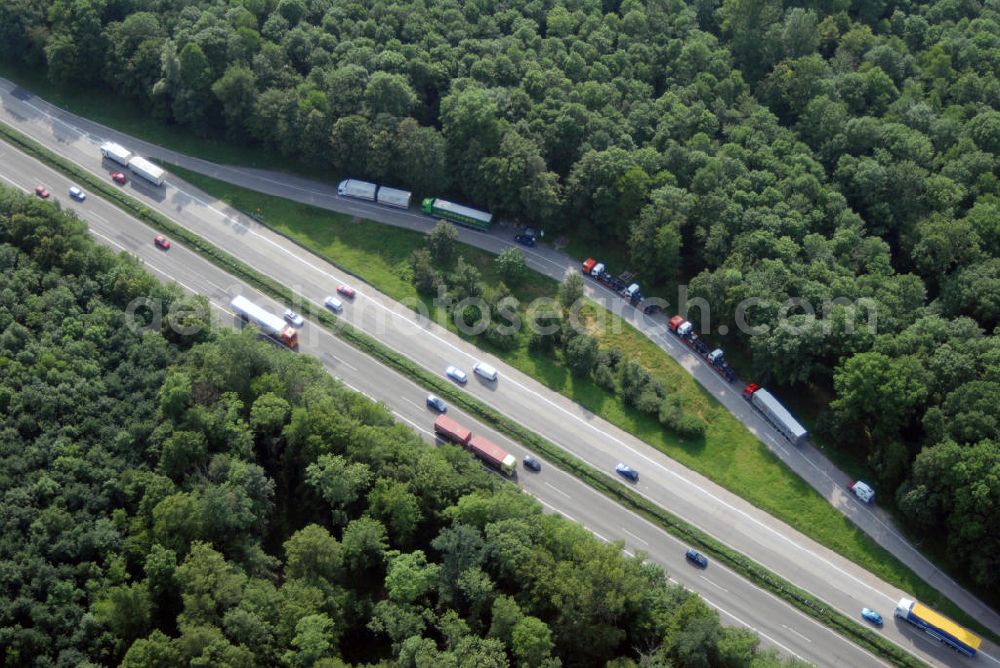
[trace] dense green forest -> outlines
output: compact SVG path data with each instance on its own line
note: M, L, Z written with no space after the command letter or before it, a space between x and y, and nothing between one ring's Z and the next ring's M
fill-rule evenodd
M374 665L479 667L632 665L641 661L681 667L772 667L792 665L758 648L757 635L744 629L722 628L717 613L696 596L668 582L663 571L559 517L542 515L541 505L452 446L429 447L383 407L341 386L316 360L261 342L250 327L239 333L209 327L205 300L159 284L133 259L95 246L79 220L49 204L0 188L0 663L6 666L315 666ZM137 298L160 301L163 312L178 313L190 334L179 336L168 318L131 325L125 307Z
M624 0L438 1L235 0L191 3L174 0L9 0L0 6L0 58L47 68L51 80L111 89L162 122L181 124L196 133L252 143L300 162L414 189L419 194L453 194L512 219L624 249L648 285L683 282L712 305L711 327L728 326L725 344L751 352L757 380L773 385L811 385L834 397L817 429L829 442L867 461L883 499L894 500L911 525L940 544L983 592L1000 593L1000 347L994 334L1000 320L1000 82L1000 2L972 0ZM763 299L747 311L749 323L770 329L752 338L735 327L738 305L749 297ZM784 327L775 327L783 302L792 297L808 300L816 314L795 311Z

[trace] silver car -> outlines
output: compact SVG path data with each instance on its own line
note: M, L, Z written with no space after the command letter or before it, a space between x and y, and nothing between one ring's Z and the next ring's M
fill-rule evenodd
M428 394L426 400L426 404L439 413L447 413L447 404L440 398L433 394Z
M286 309L284 312L284 320L285 320L294 326L298 328L303 326L304 320L302 316L294 312L290 309Z
M455 381L461 384L467 383L467 374L462 370L452 365L449 365L446 370L446 375Z
M324 301L324 305L331 310L336 313L341 313L343 310L343 304L341 300L333 296L327 296Z

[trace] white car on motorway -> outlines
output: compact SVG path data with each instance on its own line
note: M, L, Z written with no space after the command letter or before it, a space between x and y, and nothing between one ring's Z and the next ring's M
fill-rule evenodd
M447 413L447 405L442 399L433 394L428 394L426 398L426 404L439 413Z
M341 300L333 296L327 296L324 301L324 305L332 311L336 313L341 313L343 310L343 304Z
M446 375L455 381L461 384L467 383L468 378L466 373L462 370L452 365L449 365L446 370Z
M299 328L303 326L304 320L302 316L289 309L284 310L284 319L295 327Z
M86 194L78 187L74 185L69 188L69 195L74 199L83 202L86 198Z

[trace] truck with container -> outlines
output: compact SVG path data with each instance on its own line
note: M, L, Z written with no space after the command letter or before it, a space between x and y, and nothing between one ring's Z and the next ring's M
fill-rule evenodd
M230 304L235 313L243 320L254 324L266 335L293 349L298 346L298 333L296 329L288 324L280 317L271 313L241 295L232 299Z
M127 166L132 155L130 151L124 147L116 143L108 141L101 144L100 151L103 157L113 161L123 166Z
M743 392L743 397L755 408L787 439L796 446L805 442L808 432L774 396L765 389L756 384L751 383L746 386Z
M725 357L724 351L720 348L713 349L695 334L693 323L678 315L674 315L668 322L668 329L694 352L705 360L709 365L713 369L728 382L733 383L737 378L737 373L728 363Z
M497 445L482 436L474 435L468 443L468 448L472 453L489 466L498 470L504 475L510 477L515 476L516 466L516 458Z
M712 368L725 378L730 383L734 382L737 378L737 373L727 362L724 351L720 348L716 348L709 353L706 358L710 364Z
M446 441L467 447L472 435L472 431L463 426L453 419L447 416L442 414L435 419L434 426L434 431L436 435Z
M139 156L133 156L128 162L128 167L132 172L157 186L163 185L165 171L153 163Z
M635 306L639 305L644 299L638 283L634 281L635 273L628 271L620 275L615 275L609 272L604 264L593 258L588 258L582 264L581 270L584 275L604 285Z
M470 430L446 415L442 414L437 416L434 423L434 432L442 440L456 444L468 449L477 457L485 463L509 477L514 476L516 471L516 459L500 447L482 436L474 436Z
M339 183L337 187L338 195L348 197L370 201L376 201L376 193L378 186L373 183L352 179L347 179Z
M461 225L485 231L490 228L493 218L493 214L437 198L427 198L422 201L421 210L426 214Z
M378 204L403 209L408 209L410 205L412 195L411 192L385 186L380 186L377 192L376 200Z
M914 600L903 598L898 603L894 615L919 629L935 640L970 658L975 656L982 642L981 638L942 615Z

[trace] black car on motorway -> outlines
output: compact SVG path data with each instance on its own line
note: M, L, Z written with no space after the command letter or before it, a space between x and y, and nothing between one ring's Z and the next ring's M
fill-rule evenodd
M532 247L536 245L537 241L535 230L531 228L527 228L515 234L514 240L519 243L526 246Z

